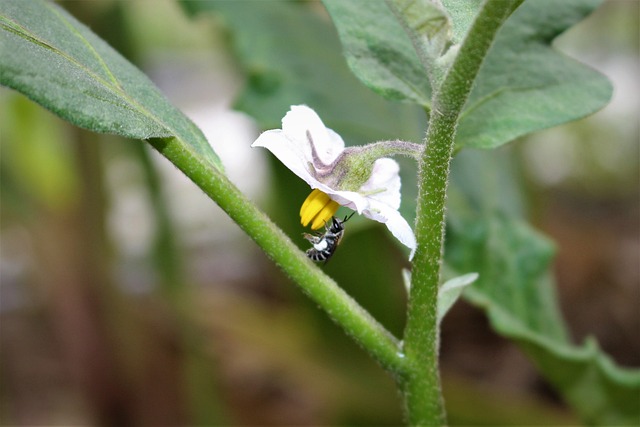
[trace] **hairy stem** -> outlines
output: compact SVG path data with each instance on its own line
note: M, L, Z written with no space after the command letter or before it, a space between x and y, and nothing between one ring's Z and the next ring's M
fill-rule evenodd
M500 27L523 0L488 0L482 7L461 46L457 56L434 95L432 112L426 138L427 144L420 163L418 206L416 225L417 250L415 255L407 321L404 337L404 351L406 355L408 373L402 383L408 421L413 425L446 425L446 418L442 399L438 365L439 335L437 320L437 300L443 251L445 219L445 200L451 157L453 152L457 122L482 63Z
M180 141L174 138L149 140L152 146L181 170L225 211L306 294L328 313L330 317L350 335L386 369L397 376L401 376L404 371L404 359L400 353L398 340L394 337L365 310L360 306L331 279L309 260L301 250L221 173L192 152Z
M372 162L382 157L405 156L414 158L417 161L419 161L424 150L424 146L423 145L400 140L389 140L385 141L381 141L361 146L349 147L345 149L346 153L354 152L362 155L367 154L372 160Z

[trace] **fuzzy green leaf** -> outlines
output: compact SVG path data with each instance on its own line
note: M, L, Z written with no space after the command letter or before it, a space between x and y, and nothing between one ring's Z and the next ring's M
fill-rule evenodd
M581 118L601 109L611 99L612 87L604 76L553 49L552 42L556 37L589 14L600 4L602 0L528 0L517 9L502 28L480 71L473 90L460 118L456 139L457 147L495 148L526 134ZM426 107L431 106L431 89L428 75L437 70L425 70L408 34L383 0L323 0L340 36L347 61L354 73L366 85L387 98L411 101ZM455 45L462 40L472 22L480 2L468 0L443 0L443 4L451 19L453 47L443 57L455 54ZM408 15L403 19L405 27L411 27L412 15Z
M546 240L521 222L494 218L484 223L467 224L465 234L473 228L476 232L463 246L472 246L478 250L474 253L467 248L467 260L455 260L458 268L477 268L480 272L480 279L477 284L465 290L465 298L486 311L492 326L498 333L516 342L535 364L548 381L554 385L587 423L601 425L637 425L640 420L639 400L640 390L640 371L620 368L598 348L595 340L590 339L581 346L574 345L566 338L562 321L558 314L553 293L553 282L548 273L550 257L553 251Z
M367 86L387 99L396 100L407 100L426 107L431 106L431 86L423 65L420 61L408 36L384 0L353 0L349 1L333 0L324 0L323 2L332 19L340 37L347 62L353 73Z
M446 256L448 265L457 271L477 271L480 277L475 284L465 290L463 295L467 300L485 310L494 329L502 335L516 342L538 368L542 374L566 399L586 423L601 425L637 425L640 420L640 370L620 368L590 340L580 347L571 343L558 307L549 267L555 252L553 244L520 219L517 205L513 204L514 179L504 164L499 168L493 163L486 163L486 157L478 164L478 158L461 153L454 162L448 225Z
M502 29L484 63L461 118L455 143L460 147L493 148L532 132L551 127L584 117L597 111L609 102L612 94L612 86L606 77L577 61L553 49L552 43L555 38L588 15L600 4L601 0L537 0L526 2L515 12Z
M432 87L437 87L441 81L453 57L452 53L456 49L447 49L453 44L452 21L442 6L430 0L386 0L387 5L393 12L412 42L415 51L429 76ZM450 54L443 56L449 50Z
M146 76L82 24L57 5L41 0L1 0L0 5L0 84L15 89L74 125L96 132L116 134L135 139L166 138L175 137L219 169L221 165L216 155L199 129L167 100Z

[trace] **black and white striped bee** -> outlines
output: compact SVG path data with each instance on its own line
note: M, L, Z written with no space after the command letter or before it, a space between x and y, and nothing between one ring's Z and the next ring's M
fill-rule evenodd
M303 237L309 241L314 246L307 250L306 253L307 257L316 262L327 262L335 252L344 234L344 223L348 221L355 212L341 220L332 216L331 224L326 224L325 233L313 235L304 232Z

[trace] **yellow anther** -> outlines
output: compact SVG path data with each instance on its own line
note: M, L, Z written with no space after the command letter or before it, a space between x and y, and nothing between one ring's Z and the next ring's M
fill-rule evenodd
M315 188L305 200L302 205L300 211L300 216L302 217L304 212L306 211L308 206L312 203L313 200L320 198L327 199L329 198L326 194L321 191ZM325 202L322 203L326 203L326 200Z
M318 229L322 227L329 222L338 209L340 205L335 201L331 200L328 204L326 204L320 212L316 215L310 227L314 230Z
M311 222L311 228L315 230L320 228L328 222L338 209L340 205L323 192L317 189L314 189L304 202L300 210L301 224L306 227Z

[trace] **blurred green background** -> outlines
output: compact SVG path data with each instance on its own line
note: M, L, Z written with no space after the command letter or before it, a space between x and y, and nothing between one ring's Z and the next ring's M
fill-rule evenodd
M391 379L317 309L199 189L141 142L94 134L72 127L20 95L3 88L0 92L0 347L0 422L4 425L216 425L396 425L402 423L401 402ZM307 103L350 144L397 137L419 142L426 126L426 116L411 106L382 101L351 76L340 54L339 44L321 2L212 2L206 11L169 0L96 0L89 2L62 1L63 6L149 75L165 94L203 129L233 180L305 249L297 211L310 189L264 151L249 149L260 130L276 127L291 103ZM452 181L465 192L469 170L504 168L513 191L504 196L558 243L556 266L561 308L576 341L595 334L602 348L623 366L640 366L639 328L640 266L639 39L640 2L612 0L556 42L558 48L602 71L616 87L611 105L587 119L536 134L493 152L464 151L454 162ZM445 319L442 334L442 368L445 397L451 425L576 424L577 420L516 347L493 333L480 311L460 301ZM408 265L405 252L381 225L354 217L338 253L324 269L393 333L401 335L406 300L399 271ZM403 213L412 221L415 203L415 163L403 160Z

